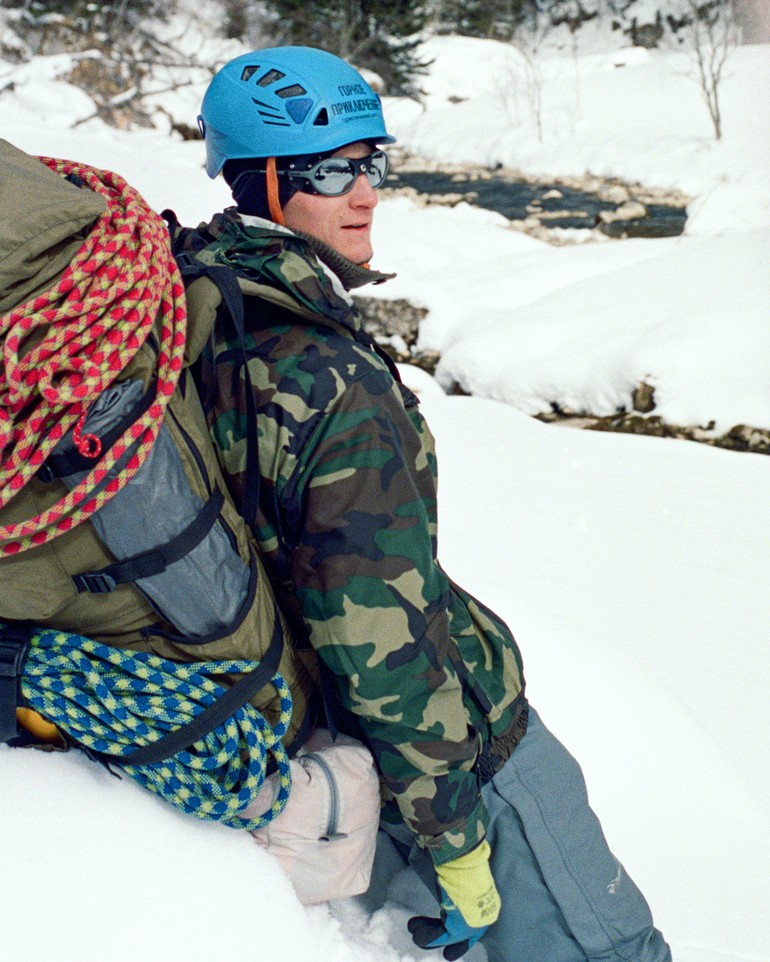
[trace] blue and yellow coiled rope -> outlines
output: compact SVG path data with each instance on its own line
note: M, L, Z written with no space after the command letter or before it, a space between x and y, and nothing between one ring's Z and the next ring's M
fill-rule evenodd
M76 634L48 629L35 630L21 681L21 693L27 705L37 711L88 752L124 757L186 724L220 696L224 689L213 676L250 672L255 663L237 660L177 663L152 654L111 647ZM154 764L141 765L121 764L121 769L146 788L196 818L219 821L231 827L252 830L266 826L285 808L291 784L289 760L281 739L287 731L292 711L292 697L284 679L277 672L270 680L280 696L280 718L273 728L249 702L242 706L232 716L185 750ZM279 790L271 807L257 818L242 818L241 813L255 799L267 774L268 754L277 763Z

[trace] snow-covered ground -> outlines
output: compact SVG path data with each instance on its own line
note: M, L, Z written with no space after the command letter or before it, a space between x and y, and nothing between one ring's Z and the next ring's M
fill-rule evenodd
M380 291L383 297L408 297L432 310L421 332L421 346L444 354L438 375L445 384L456 382L471 393L505 401L529 413L549 410L551 402L602 416L631 406L632 390L643 380L655 389L656 413L672 423L714 425L719 433L738 423L770 427L770 270L770 101L770 46L739 47L730 59L721 91L725 134L717 143L686 52L660 53L634 48L572 56L553 54L541 63L543 141L538 140L528 107L526 61L512 46L452 36L429 41L424 53L433 60L424 107L408 99L387 104L389 124L410 149L439 161L505 165L533 174L594 174L682 190L692 198L684 238L596 243L555 249L511 230L502 215L467 209L415 211L406 199L382 206L377 260L400 276Z
M683 53L592 48L574 60L569 47L543 63L543 141L538 141L528 108L520 54L491 42L447 37L430 41L426 105L387 99L388 122L407 147L439 161L501 163L535 173L612 175L680 189L693 196L687 234L680 239L591 242L556 249L509 229L503 217L468 207L420 209L403 197L382 202L377 213L375 266L399 272L377 295L409 297L429 308L422 345L443 350L442 379L461 381L482 397L447 397L422 371L408 370L437 438L441 473L441 559L451 575L506 617L523 647L531 700L584 766L592 800L614 849L645 892L679 962L770 961L770 658L770 464L764 456L723 451L687 442L583 432L542 424L526 416L552 400L604 413L628 402L640 378L654 385L659 414L679 423L770 427L770 343L768 338L770 207L770 47L737 49L724 85L724 140L716 144ZM390 962L441 957L411 948L404 924L409 912L395 902L371 918L353 901L306 910L300 906L274 862L247 837L219 826L195 822L74 753L56 757L0 748L0 924L5 952L17 962L108 962L279 958L318 962ZM173 206L183 221L196 222L227 202L226 188L204 176L201 145L172 139L164 130L114 131L96 120L70 127L94 109L86 95L54 78L62 66L44 58L24 70L0 64L0 131L23 150L72 158L119 171L158 208ZM186 88L164 106L194 123L196 91Z

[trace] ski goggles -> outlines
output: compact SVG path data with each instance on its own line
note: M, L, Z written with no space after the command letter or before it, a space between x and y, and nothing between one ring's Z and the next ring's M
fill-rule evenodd
M377 189L384 183L388 170L388 161L386 153L380 149L363 158L327 157L311 163L305 170L297 170L292 163L288 169L278 169L278 175L287 177L295 189L307 193L328 196L341 196L351 191L358 177L363 174L372 188Z

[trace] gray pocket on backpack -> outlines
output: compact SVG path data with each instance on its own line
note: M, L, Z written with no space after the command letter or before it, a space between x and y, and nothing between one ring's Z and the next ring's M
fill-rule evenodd
M108 592L121 583L134 583L159 614L187 639L211 640L232 633L249 593L250 569L238 554L232 535L220 516L222 494L214 487L207 502L194 494L184 470L182 459L165 422L149 455L131 480L90 518L101 541L118 561L100 571L75 576L79 591ZM119 425L126 427L135 419L134 410L145 393L140 381L125 381L105 390L90 408L82 430L102 437ZM79 470L60 478L71 489L85 477L88 471ZM99 488L121 472L133 452L133 448L127 451ZM70 434L56 448L57 457L75 447ZM205 469L201 463L201 474L208 487Z

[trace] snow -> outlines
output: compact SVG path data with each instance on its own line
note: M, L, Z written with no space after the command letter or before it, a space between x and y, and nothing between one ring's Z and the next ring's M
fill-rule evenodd
M490 41L443 37L427 41L426 104L387 99L387 121L404 145L436 161L501 164L541 175L602 174L682 190L692 196L686 235L674 239L611 241L554 247L512 230L501 216L466 206L421 208L404 197L382 201L376 216L375 267L399 272L396 280L368 293L410 299L429 308L420 345L442 351L441 384L460 383L475 397L446 396L422 370L404 368L436 435L441 469L441 560L452 576L507 618L523 649L531 701L584 766L591 798L613 848L645 892L678 962L770 962L770 927L770 662L766 652L770 628L770 479L767 458L680 441L587 432L542 424L528 416L557 402L602 414L626 405L640 379L655 386L656 413L681 424L770 427L767 253L770 239L769 46L746 46L733 52L724 86L724 140L715 142L684 52L634 50L587 34L577 54L552 44L538 66L543 84L542 142L529 112L524 54ZM192 820L77 754L46 755L0 748L1 923L6 954L16 962L103 962L278 958L319 962L400 962L441 957L411 948L399 896L372 917L354 900L305 910L268 854L239 832ZM95 109L90 98L61 79L68 63L62 54L19 67L0 62L0 119L5 136L29 152L73 158L119 171L158 209L170 207L192 224L229 202L225 186L205 177L201 145L170 137L168 117L158 113L157 128L117 132L96 119L71 127ZM165 112L192 125L204 79L161 98ZM189 51L214 49L186 34Z
M720 434L739 423L770 427L770 371L768 367L770 280L767 264L770 220L770 109L763 93L770 84L770 46L737 47L729 61L722 93L725 136L716 142L686 53L619 48L577 57L580 104L576 103L575 59L553 50L541 63L544 139L539 142L526 103L527 80L523 55L509 45L460 37L430 39L423 52L433 59L424 108L408 100L387 103L389 126L409 148L436 161L503 165L533 174L620 176L628 181L680 190L692 197L683 238L585 244L557 249L515 233L501 216L460 205L452 210L422 209L402 198L380 206L375 247L379 262L398 272L399 279L374 293L383 297L406 297L430 309L418 346L443 353L438 375L443 385L457 384L474 394L503 400L530 414L550 410L552 403L601 416L632 407L632 391L643 380L655 388L656 414L674 423L710 425ZM451 272L446 267L446 252L453 254Z
M482 332L472 337L462 337L444 354L441 369L444 380L458 383L471 394L485 393L533 414L547 409L552 400L563 407L608 415L629 404L634 387L644 381L655 387L656 413L675 424L705 424L715 419L717 430L725 431L735 424L770 425L770 393L761 393L762 384L767 385L770 330L767 325L769 284L758 283L770 262L770 232L757 229L670 246L668 251L602 274L600 284L593 278L573 282L521 307L490 310ZM692 303L693 279L702 278L711 296L706 303Z
M739 46L728 60L721 91L725 131L723 140L716 142L698 84L692 59L682 50L662 52L623 48L581 55L545 51L536 70L542 89L543 142L538 139L529 104L532 85L524 55L511 46L469 38L435 37L423 46L426 57L434 59L425 109L409 100L387 102L388 127L417 153L443 161L490 164L500 163L533 174L560 175L590 173L601 176L616 176L658 187L677 187L699 199L687 232L721 232L732 227L766 225L770 217L770 112L765 95L770 79L768 45ZM471 76L479 86L476 95L466 86L459 87L462 102L452 102L454 74L465 84ZM739 191L730 199L711 196L729 183ZM700 223L700 205L711 210L718 203L720 210ZM484 73L490 64L489 80L476 80L482 63Z

